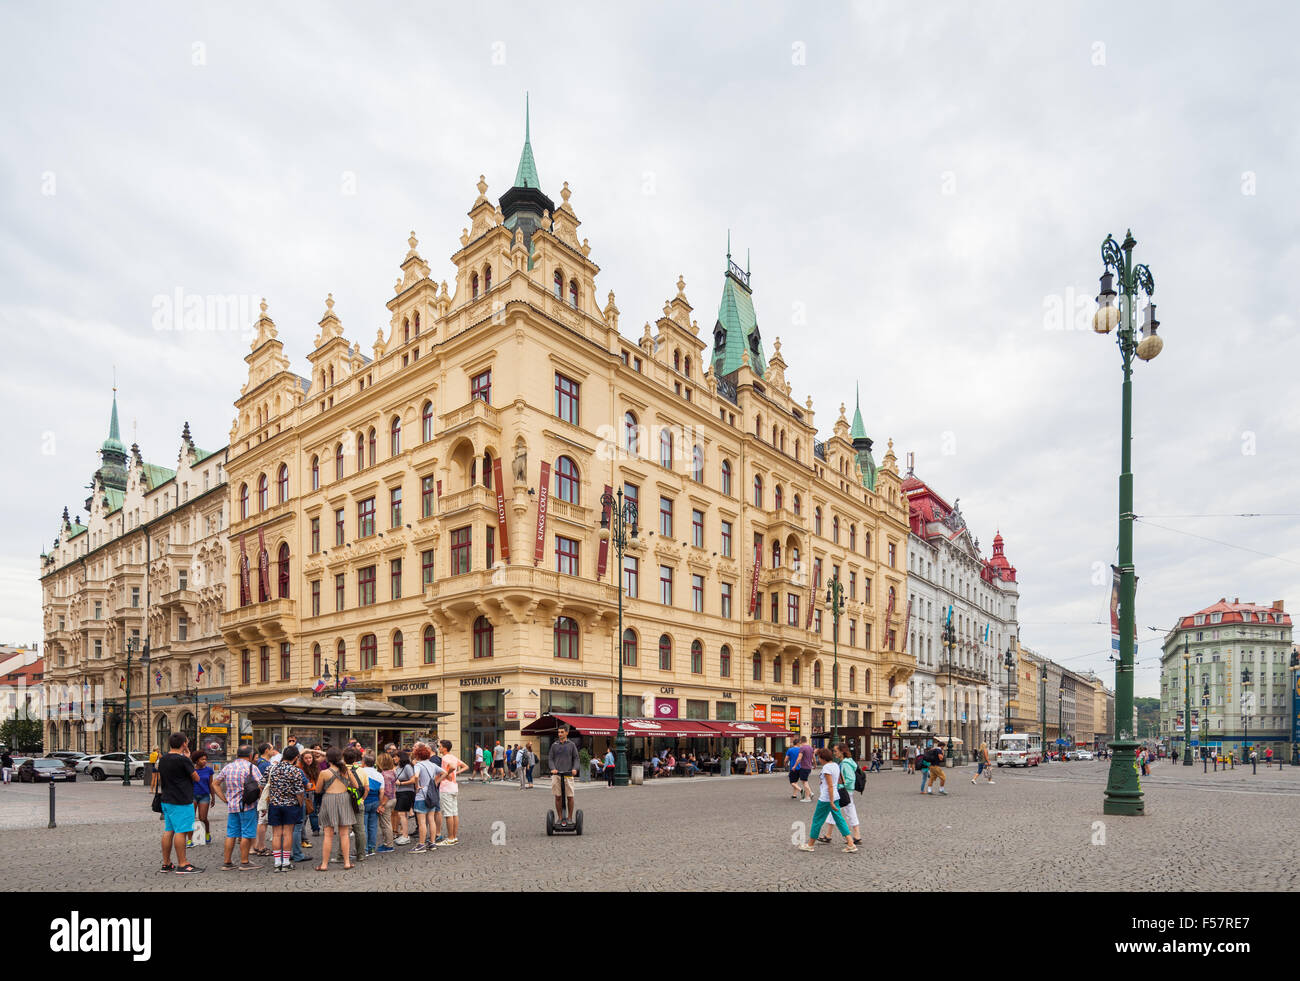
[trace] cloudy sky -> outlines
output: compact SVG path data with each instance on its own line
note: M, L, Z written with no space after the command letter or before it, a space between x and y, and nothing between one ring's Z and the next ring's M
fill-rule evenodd
M861 382L864 417L880 458L890 437L901 462L914 451L917 474L961 507L986 552L999 528L1020 575L1023 642L1072 667L1106 672L1108 573L1115 551L1121 366L1113 340L1093 335L1079 306L1096 293L1100 242L1131 227L1156 281L1165 352L1135 372L1135 461L1140 625L1138 694L1156 694L1159 639L1176 617L1224 597L1300 604L1296 386L1300 137L1293 44L1300 17L1281 5L962 3L827 5L815 19L797 4L400 4L360 7L314 1L297 5L7 4L0 16L0 78L8 98L0 122L0 317L9 368L0 409L15 431L0 497L9 520L0 542L0 643L42 640L36 556L52 542L63 505L78 514L106 431L115 365L124 440L173 467L184 421L206 449L226 443L249 335L234 329L157 330L156 297L264 295L299 372L330 291L348 335L369 350L413 228L437 278L445 278L481 172L494 199L512 182L522 139L524 91L531 91L533 144L542 185L554 198L566 179L605 292L614 288L628 335L656 317L680 273L703 326L716 315L728 228L737 254L750 250L758 320L768 344L779 335L796 397L813 396L823 436Z

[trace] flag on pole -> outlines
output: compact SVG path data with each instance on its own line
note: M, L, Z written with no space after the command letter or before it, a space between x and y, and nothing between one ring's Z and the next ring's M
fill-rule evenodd
M155 668L155 683L160 686L161 686L163 678L161 671Z
M312 689L314 693L319 694L326 686L326 682L322 679L318 679L318 680Z
M119 689L125 692L125 676L119 680Z
M196 678L196 682L201 679L204 673L204 667L199 663Z

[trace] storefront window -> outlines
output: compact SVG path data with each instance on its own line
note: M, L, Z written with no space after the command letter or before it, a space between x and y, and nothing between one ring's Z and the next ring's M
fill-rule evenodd
M736 702L723 702L721 701L716 703L716 721L736 721Z
M694 700L688 699L686 703L686 719L708 719L708 706L709 704L707 700Z
M549 690L543 689L540 694L540 709L543 714L562 714L593 715L593 694L589 692L583 692L563 690Z

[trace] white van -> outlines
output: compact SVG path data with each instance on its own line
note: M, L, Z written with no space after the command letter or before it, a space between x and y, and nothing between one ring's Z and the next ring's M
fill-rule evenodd
M997 766L1038 766L1042 759L1041 733L1006 733L999 736L996 758Z

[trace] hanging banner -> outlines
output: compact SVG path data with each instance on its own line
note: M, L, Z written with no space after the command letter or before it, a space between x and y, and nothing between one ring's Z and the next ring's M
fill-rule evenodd
M758 600L758 589L759 571L761 564L761 547L755 544L754 555L754 566L752 580L751 595L749 607L749 614L752 618L755 612Z
M442 491L442 481L438 480L436 483L436 496L440 499Z
M246 550L244 533L240 534L240 605L245 606L251 604L249 561Z
M788 710L788 722L786 728L793 733L797 734L800 732L801 718L801 708L796 706L791 706Z
M549 495L549 486L551 470L551 464L547 461L542 461L541 466L538 490L538 512L534 559L535 566L542 562L545 549L545 537Z
M502 465L499 457L493 460L493 477L496 493L499 541L502 562L509 563L510 557L509 537L507 525L507 518L503 486ZM439 481L439 494L441 485Z
M785 726L785 707L773 705L770 710L770 723L780 726Z
M598 581L602 579L607 567L609 551L609 538L601 538L598 556L597 577ZM612 518L609 505L602 505L602 527L612 526ZM613 494L611 485L605 485L604 494L607 496Z
M815 587L810 590L807 615L805 625L805 630L810 629L812 623L815 603L817 594Z
M887 628L890 622L891 623L894 610L896 594L892 586L889 591L889 598L887 606L886 621Z
M753 709L752 722L764 723L767 722L767 706L764 704L754 704Z
M1119 613L1121 575L1118 567L1112 565L1113 579L1110 606L1111 625L1112 631L1111 645L1114 655L1118 657L1120 649L1120 636Z
M913 599L909 596L906 613L901 652L906 653L909 635L910 626L910 622L912 611Z
M271 598L269 566L269 556L265 544L263 528L259 528L258 532L259 540L259 602L265 602Z

